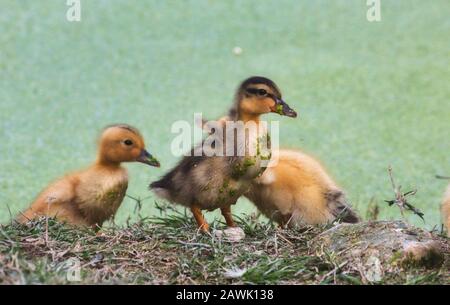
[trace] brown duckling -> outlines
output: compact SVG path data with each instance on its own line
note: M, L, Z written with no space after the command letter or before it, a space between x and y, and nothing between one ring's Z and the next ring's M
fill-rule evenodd
M202 214L202 209L211 211L220 208L228 227L236 226L231 215L231 205L235 204L238 198L248 189L252 180L264 170L262 159L258 149L253 150L249 147L259 147L261 138L268 140L267 130L259 127L256 132L250 132L246 134L245 154L236 154L231 156L227 154L222 156L207 154L202 148L205 141L191 151L191 155L185 157L170 171L161 179L150 184L150 188L160 197L190 208L200 229L208 232L208 226ZM298 116L282 99L281 92L272 80L262 77L251 77L241 83L235 96L235 102L230 112L229 118L233 122L254 123L260 127L260 115L272 112L291 117ZM231 144L233 149L240 150L234 136L232 142L227 139L230 133L218 135L218 141L226 142L224 147ZM194 154L200 149L201 155Z
M450 185L449 185L444 196L444 198L441 206L441 210L443 223L447 230L447 234L450 238Z
M274 166L270 165L261 176L253 181L249 191L243 195L254 203L263 214L283 226L287 225L292 226L300 224L307 225L323 224L334 221L338 217L342 222L355 223L359 221L359 217L350 207L343 192L332 179L320 163L312 157L302 152L294 150L281 149L277 151L272 151L272 160L278 160Z
M128 184L127 170L121 166L121 162L139 162L158 167L160 163L146 151L143 137L136 128L123 124L109 126L103 130L98 143L98 156L94 164L84 170L67 175L51 184L42 192L38 196L28 209L19 215L17 220L22 223L41 216L55 217L57 220L78 226L101 227L104 221L113 218L124 198Z

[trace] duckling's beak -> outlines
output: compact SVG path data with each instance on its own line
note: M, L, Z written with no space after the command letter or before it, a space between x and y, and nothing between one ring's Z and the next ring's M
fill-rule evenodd
M275 104L273 108L271 108L271 111L279 114L282 115L294 118L298 117L297 116L297 114L289 105L285 103L282 99L276 98L275 100Z
M144 149L143 149L140 156L138 157L137 161L152 166L156 167L160 167L160 165L159 161L155 158L148 152Z

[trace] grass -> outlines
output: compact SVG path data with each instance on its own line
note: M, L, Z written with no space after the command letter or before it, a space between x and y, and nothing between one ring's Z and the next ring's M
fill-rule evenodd
M440 222L438 205L446 185L445 180L435 180L434 174L450 174L448 130L450 102L448 42L450 33L450 3L445 0L428 2L417 0L382 1L382 22L367 23L365 1L355 0L281 1L170 1L114 0L82 1L82 23L67 23L65 1L0 0L0 213L0 223L7 223L9 218L8 205L13 215L24 209L44 186L67 171L86 166L95 156L95 139L102 126L117 122L127 122L143 130L150 151L163 163L160 170L136 164L127 165L131 177L129 194L137 198L153 196L147 189L148 184L170 168L178 160L170 152L170 144L174 136L169 130L173 121L184 119L193 123L193 112L202 112L206 118L217 118L227 111L238 82L251 75L263 75L274 79L282 89L286 101L301 114L299 119L281 118L281 145L303 149L319 157L347 192L352 203L364 216L369 202L379 203L381 219L397 218L399 213L382 202L392 197L387 169L392 164L398 181L407 189L417 188L419 192L412 203L425 213L426 224L413 217L411 222L429 229ZM124 225L134 208L134 202L127 197L117 216L117 223ZM154 198L143 201L142 213L146 216L157 215ZM233 212L250 214L255 207L241 199ZM237 45L243 49L242 55L236 57L231 51ZM267 119L279 119L275 114Z
M267 222L262 222L252 217L241 218L238 223L245 230L246 236L244 240L238 243L230 243L205 234L198 234L192 219L184 213L170 208L163 209L162 215L151 218L141 218L139 222L120 227L115 226L102 229L101 234L97 234L93 231L74 229L44 218L26 226L13 223L0 227L0 276L0 284L94 284L98 283L103 284L368 284L364 276L358 272L358 268L349 264L340 262L334 254L323 251L312 252L309 242L326 227L309 227L285 230L280 229ZM442 284L448 282L449 266L447 261L440 269L409 268L403 269L399 267L387 269L380 284ZM77 259L81 267L80 281L68 281L67 274L72 274L67 261ZM212 227L221 228L223 224L215 222Z

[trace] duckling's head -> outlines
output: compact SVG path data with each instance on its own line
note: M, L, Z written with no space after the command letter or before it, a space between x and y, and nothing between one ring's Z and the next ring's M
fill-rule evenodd
M237 119L238 118L244 116L258 116L262 114L273 112L282 115L295 118L298 114L283 101L281 92L276 84L271 80L264 77L254 76L243 81L239 87L236 94L235 106L230 111L230 117Z
M159 167L160 165L156 158L155 158L146 150L143 138L137 128L124 124L118 124L106 127L103 131L99 140L98 159L99 163L116 164L123 162L141 162L152 166Z

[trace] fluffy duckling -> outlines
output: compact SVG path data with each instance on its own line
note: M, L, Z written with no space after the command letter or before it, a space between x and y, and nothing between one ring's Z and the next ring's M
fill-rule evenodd
M450 238L450 185L449 185L444 196L444 199L442 203L441 210L443 222L447 230L447 234Z
M203 149L205 140L191 151L191 155L185 157L170 171L161 179L150 184L150 188L160 197L170 201L190 208L200 229L208 232L208 226L202 214L202 209L211 211L220 208L228 227L235 227L231 214L231 205L235 204L237 200L248 188L254 178L261 174L264 169L262 160L263 156L259 154L259 150L250 148L260 147L260 141L263 137L268 143L267 129L259 128L255 131L246 133L245 154L240 155L236 154L231 156L226 154L222 156L205 153ZM235 103L230 111L229 118L233 123L240 122L246 123L252 122L259 126L264 125L260 123L260 115L272 112L291 117L298 116L282 99L281 92L274 82L264 77L251 77L241 83L235 96ZM230 144L227 140L226 131L216 137L218 143ZM232 149L239 149L235 138L233 137ZM194 153L200 150L200 154Z
M278 162L269 165L264 173L253 181L250 190L243 195L251 200L264 215L283 226L287 225L292 226L300 224L322 224L333 221L338 217L344 222L355 223L359 221L357 214L351 210L343 192L336 184L319 162L312 157L300 151L282 149L273 152L271 162Z
M42 192L38 196L28 209L18 216L18 222L24 223L36 217L45 216L54 217L59 220L77 226L86 226L94 228L101 227L104 221L113 218L125 195L128 184L127 170L121 166L121 162L141 162L152 166L159 167L159 162L146 151L143 137L137 129L128 125L121 124L110 126L104 129L98 143L98 154L96 162L85 170L70 174L52 183Z
M354 223L359 221L358 215L352 211L350 206L347 202L343 191L339 188L319 162L311 156L296 150L281 149L272 153L272 158L268 167L261 176L253 180L251 186L244 196L254 203L263 214L283 226L287 225L306 224L310 225L326 223L335 220L338 216L342 222ZM215 121L223 126L229 119L227 115ZM207 121L198 122L200 128L207 130L206 126Z

